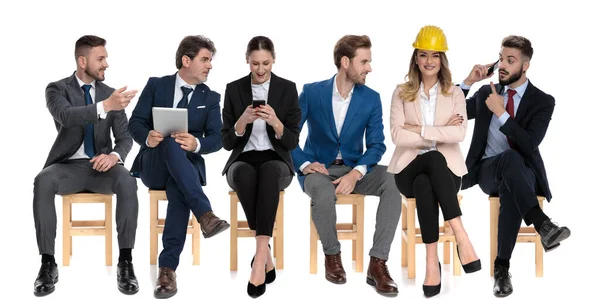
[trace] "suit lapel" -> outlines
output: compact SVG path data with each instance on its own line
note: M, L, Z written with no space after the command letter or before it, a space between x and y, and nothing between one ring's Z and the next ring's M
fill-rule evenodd
M452 107L447 108L446 106L448 103L452 103L448 97L442 93L441 88L442 87L438 87L437 100L436 99L435 111L434 126L446 125L444 124L440 124L439 121L440 111L446 111L444 110L453 111ZM422 121L421 118L420 121Z
M100 82L96 81L96 90L95 103L97 103L108 98L109 97L111 93L109 88L104 84Z
M417 93L416 98L413 102L412 100L413 107L415 111L416 117L417 115L418 123L415 125L422 125L423 123L421 106L420 89L419 90ZM439 94L438 96L438 101L439 99ZM437 109L437 105L436 106L436 111ZM437 104L439 104L439 100L438 102Z
M188 105L188 121L190 120L193 112L197 109L199 109L197 107L202 105L207 94L206 89L207 91L207 87L206 85L202 83L203 84L198 84L194 90L194 91Z
M346 114L340 135L341 138L344 134L352 124L352 120L361 106L363 99L362 94L363 96L363 86L356 84L354 87L353 94L350 101L347 113Z
M71 89L74 96L73 98L73 102L71 104L74 106L85 106L85 101L83 89L80 87L78 82L75 76L76 76L74 72L69 81L69 89Z
M250 105L252 105L252 101L253 99L252 95L251 78L251 74L250 74L241 81L240 86L238 86L239 91L243 109L242 112Z
M321 86L320 97L321 102L323 109L324 115L326 120L329 124L330 129L331 129L335 137L338 138L338 135L334 119L333 109L332 106L333 84L335 84L334 80L335 76Z
M522 98L521 99L515 116L515 120L517 123L526 115L527 111L531 104L535 88L532 84L530 80L525 91Z
M278 78L275 74L271 73L270 85L269 87L268 96L267 101L268 99L268 103L276 112L282 98L283 90L283 85L279 77Z
M164 89L166 93L164 96L165 96L165 107L169 108L173 108L175 88L176 80L176 74L169 77L165 81L165 87Z

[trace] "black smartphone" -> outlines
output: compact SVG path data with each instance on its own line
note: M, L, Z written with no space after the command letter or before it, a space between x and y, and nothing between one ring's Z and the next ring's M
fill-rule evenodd
M266 105L265 100L253 100L253 108L256 108L260 106L261 105L265 105L265 103Z
M487 76L489 76L497 70L499 65L499 60L497 60L493 65L489 67L487 72Z

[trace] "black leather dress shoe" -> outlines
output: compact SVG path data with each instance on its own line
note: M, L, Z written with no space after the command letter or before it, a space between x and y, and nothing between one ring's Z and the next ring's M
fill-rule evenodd
M510 295L513 291L511 280L511 276L508 270L508 266L499 265L495 265L494 270L494 277L495 281L493 291L494 296L499 297L505 297Z
M566 227L560 227L553 223L548 218L542 225L540 229L539 233L541 237L542 246L546 252L550 251L556 248L560 245L560 242L566 239L570 236L570 230Z
M118 263L117 278L119 291L124 294L131 295L137 293L139 290L139 285L136 277L134 272L133 265L131 261L126 260Z
M51 293L55 290L55 285L58 281L58 272L57 265L53 262L47 262L42 264L37 277L34 283L34 295L39 297L47 295Z

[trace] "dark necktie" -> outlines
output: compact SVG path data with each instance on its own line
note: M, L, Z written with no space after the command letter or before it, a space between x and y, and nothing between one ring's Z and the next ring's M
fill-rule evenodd
M84 131L84 152L91 158L95 157L94 138L94 128L93 124L86 124ZM84 91L85 100L86 106L93 104L91 95L90 90L92 86L89 84L85 84L81 87Z
M508 95L508 99L506 107L506 111L507 111L511 118L514 118L514 101L513 97L516 93L517 92L513 89L508 89L507 91ZM514 149L514 145L510 138L507 135L507 140L510 147Z
M181 100L179 102L177 106L177 108L187 108L188 104L188 95L194 90L190 88L185 86L181 86L182 92L183 92L183 96Z

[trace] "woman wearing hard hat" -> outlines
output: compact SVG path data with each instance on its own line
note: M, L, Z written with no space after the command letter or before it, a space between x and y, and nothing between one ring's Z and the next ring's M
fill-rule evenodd
M445 53L448 49L445 35L440 28L433 26L425 26L420 30L413 45L414 49L405 83L398 85L394 91L391 107L391 135L396 148L388 168L388 172L395 173L396 186L405 197L414 197L423 241L426 245L426 273L423 289L425 296L429 297L439 294L441 287L441 271L437 251L437 243L439 238L438 203L446 222L448 221L455 235L459 256L466 274L481 270L481 264L462 224L461 213L457 196L461 183L461 177L468 172L459 145L464 138L467 130L465 97L461 89L453 85L447 59Z

